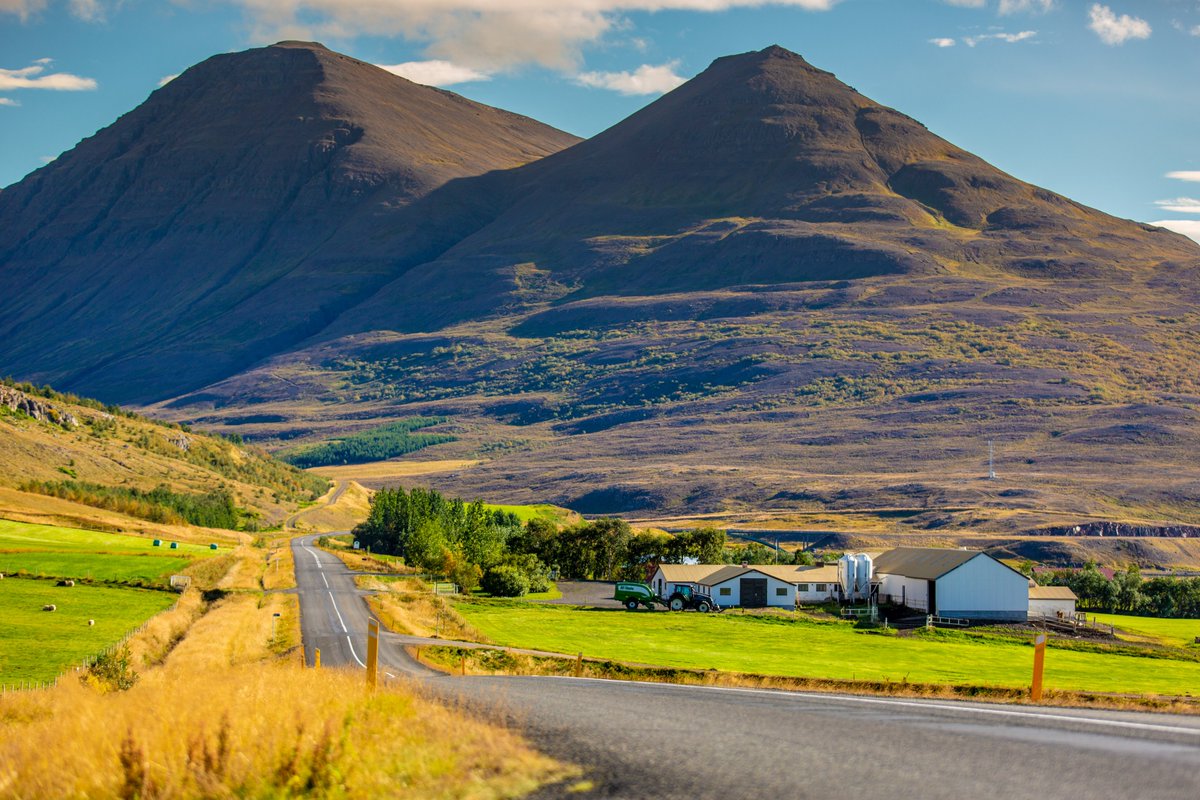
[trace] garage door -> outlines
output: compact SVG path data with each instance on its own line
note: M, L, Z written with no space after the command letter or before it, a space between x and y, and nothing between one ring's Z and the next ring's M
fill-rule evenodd
M741 606L748 608L759 608L767 606L767 579L741 578L740 585Z

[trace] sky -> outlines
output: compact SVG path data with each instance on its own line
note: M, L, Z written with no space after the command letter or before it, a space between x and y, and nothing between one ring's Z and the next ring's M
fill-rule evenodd
M1200 238L1200 0L612 0L0 0L0 187L12 184L145 100L159 85L210 55L292 39L315 40L423 83L444 86L473 99L530 116L581 136L593 136L698 73L716 57L782 44L876 100L918 119L935 132L1016 176L1119 216L1165 225Z

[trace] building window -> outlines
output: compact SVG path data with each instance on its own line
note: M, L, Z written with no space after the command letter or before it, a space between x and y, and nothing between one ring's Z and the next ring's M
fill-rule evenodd
M797 585L797 591L800 592L806 593L810 591L810 585L806 583L802 583Z
M719 589L719 595L724 597L731 596L731 587L724 587Z
M820 593L827 591L827 584L815 584L815 591Z
M787 597L787 591L786 587L777 587L775 592L776 596L783 597Z

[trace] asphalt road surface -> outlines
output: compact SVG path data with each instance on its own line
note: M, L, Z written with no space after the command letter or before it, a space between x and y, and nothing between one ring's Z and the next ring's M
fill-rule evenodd
M700 799L854 797L987 799L1200 798L1200 719L1166 715L683 686L567 678L434 676L404 653L405 636L383 635L380 645L381 670L387 675L418 678L421 688L517 726L546 753L582 765L594 788L585 794L568 794L566 786L546 788L538 797L682 798ZM368 611L343 561L316 549L307 536L294 542L305 651L311 661L313 647L321 647L323 665L358 667L364 659Z

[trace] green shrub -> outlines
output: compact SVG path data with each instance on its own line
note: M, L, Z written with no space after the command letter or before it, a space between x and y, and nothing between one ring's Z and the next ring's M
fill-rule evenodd
M489 569L483 576L481 584L484 591L496 597L519 597L528 593L530 589L530 581L527 575L517 567L505 565L501 565Z

